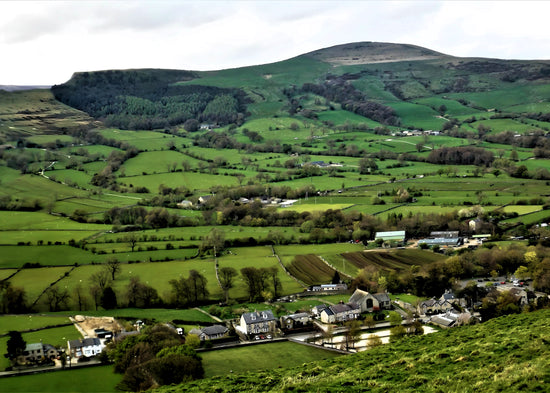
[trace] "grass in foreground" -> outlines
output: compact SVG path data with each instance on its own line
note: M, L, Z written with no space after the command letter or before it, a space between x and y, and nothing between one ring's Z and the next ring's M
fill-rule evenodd
M87 367L83 368L29 375L11 377L2 379L0 391L16 393L17 392L80 392L117 392L115 385L121 380L121 375L113 373L113 366L101 366L97 367Z

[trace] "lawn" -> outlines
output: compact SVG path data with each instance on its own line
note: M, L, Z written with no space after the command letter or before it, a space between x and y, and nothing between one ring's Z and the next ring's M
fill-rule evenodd
M206 377L251 371L272 369L282 367L296 367L300 366L304 363L341 356L340 354L333 352L300 344L288 342L278 342L258 345L205 352L200 353L205 371Z

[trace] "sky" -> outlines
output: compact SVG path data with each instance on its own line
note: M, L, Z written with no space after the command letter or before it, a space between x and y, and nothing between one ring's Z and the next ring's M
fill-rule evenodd
M1 0L0 5L0 85L50 85L65 83L74 72L114 69L143 68L163 68L193 70L215 70L276 62L319 49L352 42L371 41L414 44L451 55L465 57L487 57L507 59L550 59L550 31L547 27L550 1L391 1L387 0L323 1L309 0L277 1L273 0L223 1L210 0L194 1L176 0L134 1L115 0L19 1Z

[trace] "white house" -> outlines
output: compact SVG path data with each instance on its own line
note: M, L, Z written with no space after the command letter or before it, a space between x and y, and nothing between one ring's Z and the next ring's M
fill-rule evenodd
M72 340L68 341L68 349L69 353L72 358L92 357L97 355L101 353L105 346L99 338L87 338L83 339L77 340Z

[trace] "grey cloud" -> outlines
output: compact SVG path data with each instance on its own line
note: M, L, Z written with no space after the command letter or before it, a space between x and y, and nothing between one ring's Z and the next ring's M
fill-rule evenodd
M93 30L97 31L108 30L117 30L126 29L134 31L144 31L161 28L173 25L190 28L197 27L204 24L212 22L220 18L224 17L228 9L223 3L218 5L218 2L204 2L199 5L190 3L170 1L152 2L133 2L119 1L107 4L100 2L100 6L93 10ZM213 7L214 3L218 6Z

